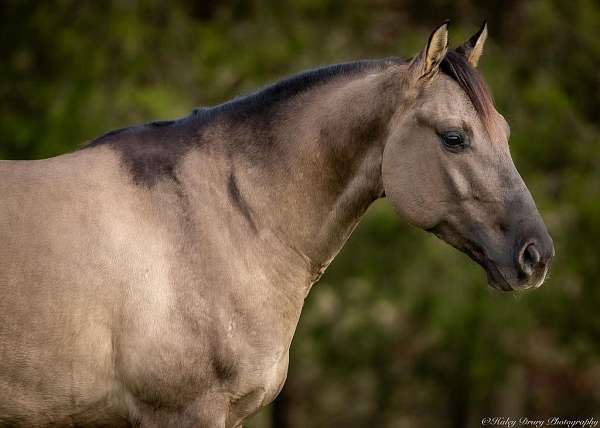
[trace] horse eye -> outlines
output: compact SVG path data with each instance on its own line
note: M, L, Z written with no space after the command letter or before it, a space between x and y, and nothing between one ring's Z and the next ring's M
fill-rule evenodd
M440 134L441 138L445 146L449 149L455 151L465 147L465 137L463 133L458 131L450 131Z

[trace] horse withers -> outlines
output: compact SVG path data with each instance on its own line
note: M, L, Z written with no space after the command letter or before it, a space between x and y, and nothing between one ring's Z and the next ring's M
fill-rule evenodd
M485 84L476 69L487 33L486 26L456 50L449 50L446 22L433 32L423 50L408 63L395 58L336 65L302 73L247 96L213 108L199 109L181 120L151 123L108 133L73 153L38 161L2 161L0 170L0 426L238 427L250 415L273 400L281 389L287 373L289 347L306 296L373 201L386 195L402 219L433 233L468 254L485 268L491 286L504 290L520 290L541 285L555 250L530 194L514 166L508 148L509 126L495 108Z

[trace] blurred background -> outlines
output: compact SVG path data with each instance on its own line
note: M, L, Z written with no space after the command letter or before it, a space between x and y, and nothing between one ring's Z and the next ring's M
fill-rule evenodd
M480 66L495 96L497 106L512 125L511 149L516 164L526 181L555 240L557 256L545 287L518 295L496 293L486 287L483 271L468 259L434 237L400 223L385 200L377 202L308 299L291 349L291 362L287 383L278 400L247 423L250 428L345 427L479 427L483 416L600 416L600 105L600 6L597 1L435 0L335 0L105 1L101 2L4 0L0 4L0 157L12 159L42 158L64 153L109 130L131 124L188 115L195 106L216 104L303 69L355 59L413 55L423 46L431 30L445 18L451 18L451 45L459 44L477 30L485 17L490 34Z

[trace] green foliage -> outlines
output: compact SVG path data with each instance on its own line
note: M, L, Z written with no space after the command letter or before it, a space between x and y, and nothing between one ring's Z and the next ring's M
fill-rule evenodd
M308 298L292 350L288 384L277 403L250 422L250 427L270 426L271 415L281 427L480 426L480 417L505 415L552 416L568 415L593 416L600 407L600 317L595 315L600 304L600 252L600 165L598 68L600 57L600 8L594 0L567 1L381 0L374 1L308 0L257 0L210 2L115 1L91 3L63 0L36 2L9 0L0 5L1 60L0 65L0 158L39 158L66 152L110 129L145 121L183 116L197 105L218 103L291 73L317 65L367 57L411 56L421 47L431 28L447 17L453 18L450 41L456 45L477 28L484 16L489 22L490 36L481 67L512 130L511 146L514 160L532 192L555 240L557 255L549 282L541 289L518 296L501 295L485 288L483 272L464 256L427 234L399 223L386 201L376 203L333 265Z

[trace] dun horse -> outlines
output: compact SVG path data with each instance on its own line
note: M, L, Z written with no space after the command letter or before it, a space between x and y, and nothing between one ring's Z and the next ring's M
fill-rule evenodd
M181 120L151 123L110 132L73 153L38 161L3 161L0 166L0 426L54 426L239 427L245 418L272 401L281 389L287 373L289 348L306 295L338 252L372 201L387 196L402 219L434 234L470 256L485 268L490 286L506 291L541 286L555 249L530 194L514 166L508 148L509 126L493 105L486 86L476 69L487 33L485 26L457 50L448 50L447 22L433 32L422 52L408 62L392 59L345 63L302 73L250 95L213 108L199 109Z

